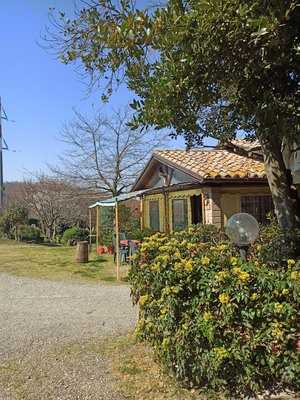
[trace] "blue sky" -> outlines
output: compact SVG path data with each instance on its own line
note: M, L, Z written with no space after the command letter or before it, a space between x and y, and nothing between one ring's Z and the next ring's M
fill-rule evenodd
M0 25L1 60L0 67L0 93L2 101L9 118L17 122L4 122L4 136L11 150L4 153L4 181L20 180L26 176L26 171L45 170L47 163L54 164L63 150L63 144L58 140L60 130L63 124L72 118L72 107L87 113L93 105L100 106L100 92L87 96L86 84L81 81L73 66L67 66L62 64L37 44L48 22L49 7L56 7L72 14L73 6L73 0L6 0L1 2ZM128 90L124 88L115 95L106 107L107 115L112 107L117 108L126 105L131 97ZM180 140L170 144L174 147L182 146L184 141Z
M21 179L26 175L26 171L33 171L45 169L46 163L55 163L57 156L64 149L58 139L62 124L72 118L72 107L87 113L93 104L100 106L100 93L95 93L91 96L86 95L86 85L81 81L72 66L66 66L60 63L37 44L44 29L48 22L48 15L49 7L55 7L69 11L73 11L73 0L6 0L1 2L0 25L1 60L0 67L0 92L2 102L9 117L16 123L4 122L4 136L10 148L16 152L4 152L4 167L5 181L17 180ZM110 108L126 105L130 97L130 93L125 88L112 99L111 105L106 106L108 114Z

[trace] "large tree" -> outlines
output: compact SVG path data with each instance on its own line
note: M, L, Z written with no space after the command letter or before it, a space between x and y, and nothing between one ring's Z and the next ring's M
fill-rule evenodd
M37 218L41 227L43 235L50 240L54 240L56 235L61 227L85 223L86 212L88 203L83 207L81 195L83 191L61 180L41 174L36 174L33 179L26 180L22 186L23 197L22 202L32 217ZM84 204L88 202L83 200Z
M152 125L157 128L170 127L176 135L184 135L190 147L195 143L201 144L204 138L210 136L223 141L231 140L241 131L250 139L257 138L263 150L266 172L273 197L277 216L282 229L291 229L300 223L300 206L296 191L292 188L290 173L285 166L282 155L282 146L300 145L300 92L300 9L298 0L168 0L165 5L138 10L131 0L117 2L110 0L85 0L74 19L67 19L63 12L55 23L55 32L51 38L51 45L58 45L61 60L66 63L80 60L93 83L106 81L106 95L110 94L115 87L124 82L138 95L132 105L136 112L133 122L134 126L145 126Z
M67 146L66 150L60 158L60 166L52 167L52 171L61 177L85 188L92 189L115 196L127 191L137 178L151 152L165 142L165 136L154 137L152 132L146 129L142 131L138 129L133 130L128 127L130 111L126 109L112 112L109 118L98 110L91 117L76 111L73 120L65 125L61 133L61 139Z

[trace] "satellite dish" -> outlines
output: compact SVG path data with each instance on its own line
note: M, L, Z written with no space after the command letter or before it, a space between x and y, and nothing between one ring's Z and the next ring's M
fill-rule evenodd
M259 225L256 219L251 215L247 213L237 213L232 216L228 221L225 227L225 232L232 242L239 247L246 247L253 243L258 237L259 233Z

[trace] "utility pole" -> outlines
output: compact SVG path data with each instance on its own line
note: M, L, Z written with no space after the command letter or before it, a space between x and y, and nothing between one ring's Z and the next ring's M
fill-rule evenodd
M3 169L3 140L2 121L2 109L1 96L0 99L0 210L1 212L4 206L4 188Z
M2 105L1 96L0 97L0 212L3 210L4 206L4 187L3 166L3 150L8 150L8 147L6 142L3 136L3 131L2 120L8 120L7 115Z

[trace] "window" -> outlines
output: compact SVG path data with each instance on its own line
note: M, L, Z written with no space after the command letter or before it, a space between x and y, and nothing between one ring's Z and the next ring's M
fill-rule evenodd
M149 201L149 222L150 228L154 231L159 231L160 227L159 208L159 201L157 200L151 200L153 201Z
M173 199L172 204L172 214L173 226L173 230L179 230L184 229L187 227L188 223L187 200L188 199Z
M241 196L241 211L248 213L252 215L256 218L258 222L264 224L268 223L267 217L269 213L274 213L274 207L272 197L267 195L262 196Z

